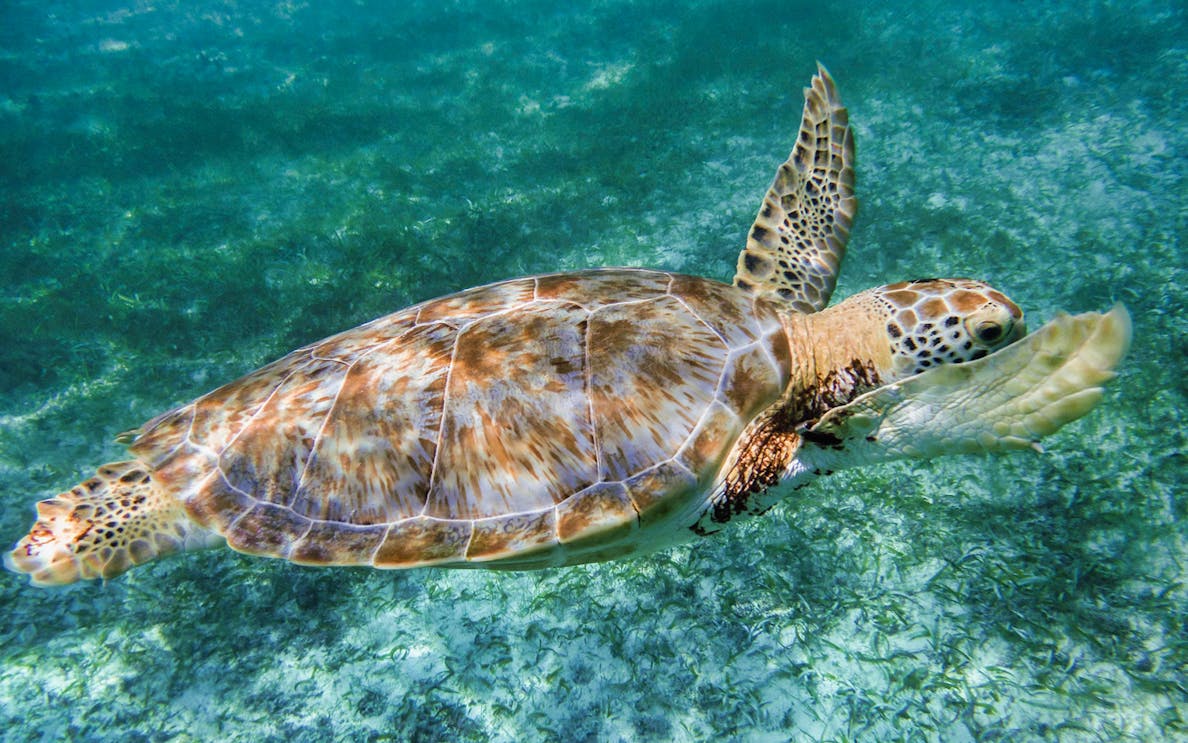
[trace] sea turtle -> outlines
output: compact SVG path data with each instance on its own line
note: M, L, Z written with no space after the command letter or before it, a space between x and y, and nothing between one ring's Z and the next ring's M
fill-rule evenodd
M92 479L37 505L38 521L7 556L6 565L42 585L115 575L158 556L225 543L238 551L311 565L436 566L530 569L611 559L710 534L738 516L763 512L790 489L840 468L897 458L1025 448L1092 409L1129 343L1130 325L1125 309L1060 317L1028 337L1020 308L986 283L967 279L921 279L870 289L827 309L855 211L853 137L833 81L821 66L807 89L798 141L767 192L740 256L733 285L669 272L620 268L518 278L427 301L310 345L122 435L132 459L102 466Z

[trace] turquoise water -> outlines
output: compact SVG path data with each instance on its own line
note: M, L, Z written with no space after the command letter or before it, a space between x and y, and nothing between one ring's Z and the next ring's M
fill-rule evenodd
M1122 300L1134 315L1136 343L1100 409L1045 442L1047 453L886 465L830 477L754 522L644 560L530 573L316 570L216 550L152 564L111 582L42 591L0 574L0 738L15 740L946 740L1156 740L1188 735L1188 628L1185 431L1188 300L1184 166L1188 132L1188 19L1181 3L592 2L567 11L546 2L391 3L8 2L0 13L0 541L13 542L29 527L33 504L122 456L114 435L304 343L422 299L518 274L607 265L647 265L727 279L763 191L792 144L803 87L820 58L835 76L856 128L860 210L837 295L914 276L978 276L999 285L1027 310L1033 328L1058 311L1103 310Z

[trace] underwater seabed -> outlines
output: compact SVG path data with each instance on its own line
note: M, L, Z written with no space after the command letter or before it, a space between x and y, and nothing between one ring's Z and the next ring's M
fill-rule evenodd
M114 435L306 342L431 296L519 274L606 265L645 265L727 279L763 191L792 144L803 86L820 58L835 76L857 135L859 212L837 297L886 281L936 275L983 277L1011 294L1036 328L1057 311L1103 310L1122 300L1134 316L1135 344L1100 408L1045 442L1046 453L885 465L830 477L754 521L648 559L540 572L313 570L218 550L148 565L114 581L46 591L0 575L0 738L7 740L334 740L1143 741L1188 738L1188 628L1185 437L1188 288L1183 154L1187 143L1188 25L1179 2L979 3L596 2L567 10L532 1L383 4L16 2L0 9L0 541L15 542L30 525L33 505L121 456Z

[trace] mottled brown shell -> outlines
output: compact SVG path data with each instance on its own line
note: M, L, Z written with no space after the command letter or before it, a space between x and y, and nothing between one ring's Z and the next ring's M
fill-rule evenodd
M510 568L601 560L642 547L652 538L641 532L699 504L743 427L783 392L790 374L788 341L773 307L735 288L700 278L648 271L617 269L526 278L482 287L412 307L311 345L148 423L131 448L198 523L224 535L233 549L313 564L368 564L385 567L496 561Z

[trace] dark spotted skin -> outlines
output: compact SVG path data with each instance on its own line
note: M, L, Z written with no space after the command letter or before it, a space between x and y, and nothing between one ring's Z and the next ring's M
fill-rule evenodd
M987 289L983 283L966 279L921 279L882 287L876 301L882 303L890 315L885 330L893 342L897 370L917 373L936 366L979 359L1021 337L1025 332L1022 310L998 291Z
M695 534L709 534L739 515L762 513L772 502L766 491L797 471L798 453L803 444L842 452L844 442L828 432L814 432L811 428L823 414L887 383L912 376L940 364L957 364L976 359L1018 340L1025 332L1021 311L1008 298L983 283L966 279L924 279L867 290L824 312L788 318L792 346L801 351L794 357L811 363L799 368L781 401L750 425L727 462L723 478L711 496L702 517L690 527ZM829 474L813 471L807 475Z

